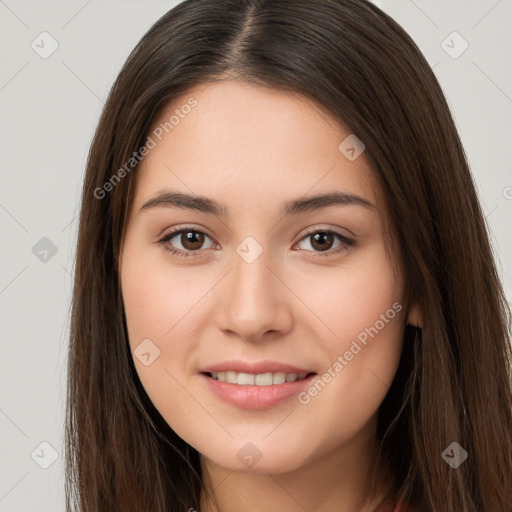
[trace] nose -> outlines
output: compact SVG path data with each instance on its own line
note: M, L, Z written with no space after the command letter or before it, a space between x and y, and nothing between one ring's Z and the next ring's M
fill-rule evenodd
M293 324L292 306L293 294L279 276L279 272L272 263L269 258L268 252L264 251L255 261L249 263L235 253L232 259L232 267L230 271L217 288L215 298L215 315L218 328L232 337L235 336L245 341L261 341L269 339L276 339L291 331Z

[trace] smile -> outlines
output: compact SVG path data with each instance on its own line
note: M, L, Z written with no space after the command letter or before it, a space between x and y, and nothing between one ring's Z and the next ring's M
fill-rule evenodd
M310 385L317 373L301 368L278 362L270 362L250 363L239 361L220 363L200 370L199 376L207 392L212 394L223 402L244 409L260 410L275 406L297 395Z
M304 380L308 375L307 373L295 374L297 373L274 372L270 372L254 374L241 372L229 371L224 372L212 372L207 374L212 378L219 381L244 386L254 385L259 386L281 385L286 383Z

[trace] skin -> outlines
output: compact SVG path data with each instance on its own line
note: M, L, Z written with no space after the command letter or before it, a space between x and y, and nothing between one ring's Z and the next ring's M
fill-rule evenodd
M382 219L386 212L378 205L378 187L364 153L351 162L337 148L350 132L319 105L297 94L265 88L232 80L194 87L165 107L153 127L166 120L193 96L198 104L146 155L139 169L120 254L120 275L131 349L149 338L161 354L147 367L134 355L134 362L142 384L158 410L178 435L200 452L203 469L209 473L214 494L225 511L300 510L356 512L373 511L383 498L381 491L371 503L361 504L368 489L367 473L374 460L376 413L397 370L406 321L419 326L421 319L416 306L403 304L404 284L385 255ZM225 402L209 391L198 374L200 368L232 358L249 361L274 360L309 369L322 375L364 330L374 324L396 302L403 307L306 406L293 397L264 410L246 410ZM164 206L138 211L143 204L164 187L213 199L224 206L229 214L223 219L203 212ZM336 205L285 217L279 212L285 201L335 190L355 194L376 205L373 209L355 205ZM184 257L171 254L159 240L172 230L186 227L206 233L203 243L189 244L179 234L166 244L194 254ZM335 254L342 241L335 236L320 250L311 235L332 228L357 243ZM264 251L253 263L247 263L235 250L248 235L254 238ZM262 453L259 461L249 469L236 454L249 441ZM215 510L207 496L202 496L201 512Z

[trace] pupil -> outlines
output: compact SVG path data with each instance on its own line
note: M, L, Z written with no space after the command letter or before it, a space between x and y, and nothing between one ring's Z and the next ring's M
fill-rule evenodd
M312 246L316 249L318 249L322 251L327 250L332 243L332 241L333 235L329 233L325 233L321 232L323 233L318 233L313 236L313 241ZM326 245L325 243L326 239L329 241ZM318 246L314 245L318 244Z
M199 249L204 243L204 236L202 233L192 232L182 233L182 243L185 248L189 250Z

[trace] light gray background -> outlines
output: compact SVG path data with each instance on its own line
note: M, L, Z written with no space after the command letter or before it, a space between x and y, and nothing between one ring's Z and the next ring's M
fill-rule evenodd
M68 1L0 0L0 225L1 229L0 258L0 512L41 511L64 511L63 474L63 432L67 344L71 280L80 192L89 144L107 94L126 57L152 23L179 2L154 0L150 3L139 0L74 0ZM512 240L510 234L512 215L512 67L512 0L374 0L409 32L433 67L447 97L469 159L492 236L498 264L508 297L512 299ZM58 42L58 49L45 60L31 48L32 41L48 49L51 40L38 37L45 30ZM45 236L56 246L57 254L48 253L45 263L31 249ZM464 42L448 35L457 30L470 47L455 60L442 47L443 40L456 52ZM39 465L51 462L52 449L41 443L48 442L58 454L54 463L45 470Z

